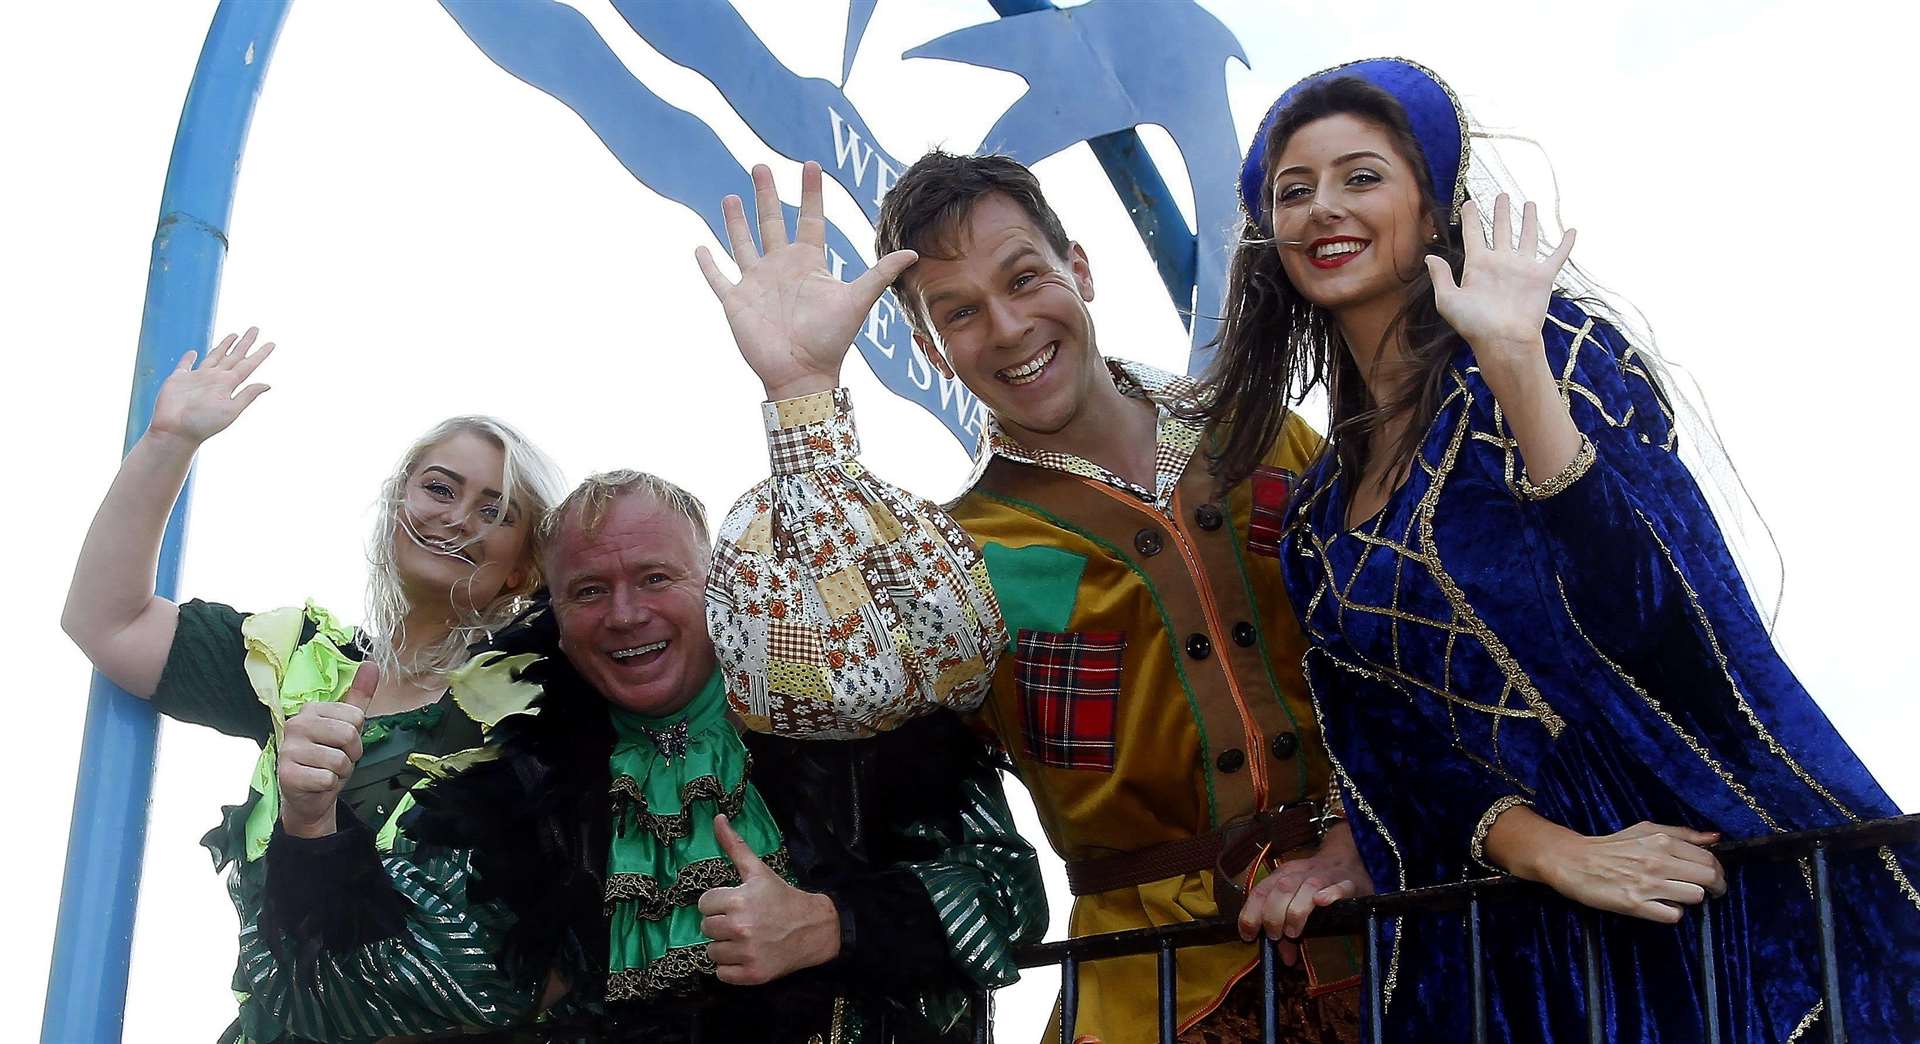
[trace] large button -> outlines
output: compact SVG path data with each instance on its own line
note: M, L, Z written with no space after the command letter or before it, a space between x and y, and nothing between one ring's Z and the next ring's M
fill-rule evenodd
M1216 766L1222 773L1233 773L1239 771L1245 764L1245 753L1239 748L1230 748L1221 752L1216 759Z
M1143 528L1137 532L1134 541L1134 546L1140 555L1150 557L1156 555L1162 550L1163 542L1160 534L1155 528Z
M1275 759L1284 761L1290 759L1297 753L1299 746L1299 740L1297 734L1291 731L1284 731L1272 737L1270 748Z
M1204 530L1210 531L1217 530L1223 524L1224 516L1219 507L1212 503L1204 503L1197 508L1195 513L1196 523Z
M1250 647L1255 644L1257 636L1254 626L1249 622L1241 621L1234 624L1231 631L1233 642L1242 647Z
M1203 633L1196 632L1189 635L1186 641L1185 648L1188 655L1194 660L1204 660L1211 654L1211 643L1209 638Z

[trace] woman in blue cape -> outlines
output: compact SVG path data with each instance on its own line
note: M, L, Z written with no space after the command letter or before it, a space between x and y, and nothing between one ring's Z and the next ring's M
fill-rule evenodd
M1597 301L1565 290L1572 232L1547 253L1532 203L1516 216L1502 194L1486 222L1468 190L1469 122L1455 95L1430 71L1399 58L1354 62L1302 80L1268 112L1242 169L1246 225L1233 264L1217 362L1199 409L1215 423L1215 472L1229 485L1247 474L1293 404L1314 386L1326 387L1332 410L1327 451L1294 487L1278 552L1309 641L1305 670L1361 855L1382 892L1501 872L1543 882L1570 900L1497 903L1484 913L1491 1036L1506 1041L1586 1040L1588 1010L1581 983L1585 931L1598 932L1601 1020L1611 1041L1700 1041L1706 1013L1696 920L1705 908L1717 941L1713 1000L1727 1041L1806 1040L1825 1020L1809 877L1795 863L1720 866L1713 843L1899 814L1780 657L1700 487L1678 456L1679 427L1658 359ZM1835 854L1833 875L1845 1026L1861 1040L1920 1040L1920 858L1909 847ZM1459 914L1397 917L1381 926L1387 1040L1466 1040L1469 1034L1466 937ZM1249 900L1310 908L1349 893L1339 885Z

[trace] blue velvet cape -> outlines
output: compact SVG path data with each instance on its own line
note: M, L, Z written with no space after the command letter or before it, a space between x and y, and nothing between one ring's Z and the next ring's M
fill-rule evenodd
M1374 517L1346 530L1347 477L1327 454L1300 484L1281 549L1288 590L1309 635L1306 674L1363 859L1381 892L1447 882L1486 872L1476 864L1491 817L1518 801L1578 832L1603 836L1643 820L1717 830L1734 839L1899 814L1776 652L1697 485L1678 457L1670 408L1642 363L1618 332L1556 296L1543 332L1549 361L1596 456L1589 470L1559 494L1534 500L1518 493L1524 463L1467 347L1453 357L1442 403L1409 479ZM1729 868L1730 895L1713 905L1722 1025L1730 1042L1805 1040L1821 1022L1818 952L1805 867L1789 863ZM1911 884L1920 860L1910 848L1836 855L1833 878L1847 1027L1856 1041L1920 1041L1920 896ZM1560 900L1495 904L1483 915L1493 1040L1585 1041L1580 911ZM1703 1039L1696 908L1677 926L1597 914L1608 1040L1689 1043ZM1399 918L1382 926L1388 1041L1469 1040L1468 967L1462 918L1457 914Z

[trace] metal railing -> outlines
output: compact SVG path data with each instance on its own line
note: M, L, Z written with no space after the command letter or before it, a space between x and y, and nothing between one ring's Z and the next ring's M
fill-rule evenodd
M1303 938L1364 934L1364 999L1370 1044L1385 1044L1379 927L1382 919L1400 914L1462 912L1469 953L1472 1041L1482 1044L1488 1039L1487 985L1481 929L1483 903L1523 899L1566 902L1546 887L1510 877L1492 877L1340 901L1312 913ZM1846 1043L1829 876L1829 853L1920 841L1920 813L1848 825L1725 842L1711 848L1723 865L1807 859L1813 892L1822 969L1823 1020L1829 1044ZM1078 1004L1078 975L1080 964L1126 956L1157 955L1159 1041L1172 1044L1176 1036L1176 953L1182 949L1239 940L1236 921L1212 920L1089 936L1022 947L1016 955L1021 968L1061 967L1059 1041L1072 1044ZM1710 912L1717 899L1709 897L1693 918L1702 973L1705 1044L1720 1044L1723 1040L1714 959L1716 945ZM1583 983L1589 1042L1605 1044L1602 1005L1593 1002L1600 986L1600 958L1596 931L1599 914L1587 909L1583 913ZM1263 936L1259 942L1262 995L1262 1041L1279 1044L1277 1013L1277 943Z

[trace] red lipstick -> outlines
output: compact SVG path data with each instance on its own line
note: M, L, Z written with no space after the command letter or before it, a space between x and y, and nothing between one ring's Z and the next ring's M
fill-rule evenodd
M1348 263L1360 255L1369 246L1369 241L1353 236L1334 236L1313 240L1306 248L1307 260L1315 267L1321 269L1335 269ZM1325 257L1317 256L1319 250L1324 246L1343 243L1358 244L1358 248L1345 252Z

